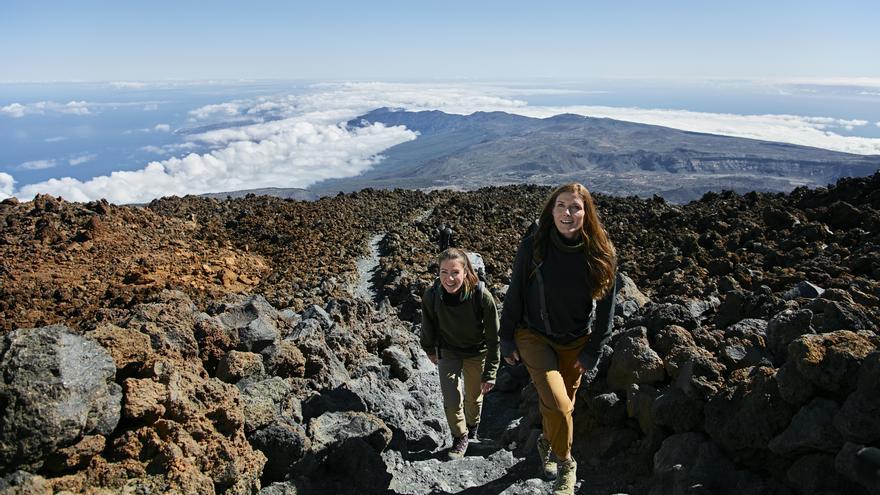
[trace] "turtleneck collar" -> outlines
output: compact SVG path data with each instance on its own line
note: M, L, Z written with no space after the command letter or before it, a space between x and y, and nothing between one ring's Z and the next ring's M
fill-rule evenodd
M463 287L457 292L453 294L448 293L443 287L440 287L442 300L446 305L456 306L460 304L465 301Z
M563 237L556 228L550 228L550 239L556 248L564 252L575 252L583 250L584 244L583 239L579 236L574 239L568 239Z

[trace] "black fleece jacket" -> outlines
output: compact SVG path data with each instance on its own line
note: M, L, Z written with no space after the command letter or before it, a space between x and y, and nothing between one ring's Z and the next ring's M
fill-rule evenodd
M600 300L592 300L592 288L588 283L585 273L587 261L581 245L573 246L567 244L555 229L551 229L549 239L543 250L544 260L538 268L532 262L534 235L525 237L518 248L513 267L511 282L505 297L499 332L502 356L509 357L516 348L513 338L516 328L528 328L546 336L552 341L564 344L590 333L592 324L592 334L578 360L587 371L596 366L603 346L610 338L613 327L613 316L616 292L616 276L614 287Z

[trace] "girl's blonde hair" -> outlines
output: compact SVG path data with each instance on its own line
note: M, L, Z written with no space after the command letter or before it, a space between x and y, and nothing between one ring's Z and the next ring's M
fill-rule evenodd
M587 258L587 280L594 289L592 295L593 299L601 299L613 286L615 282L617 264L616 251L608 236L606 231L600 220L593 200L587 188L579 183L570 183L561 186L552 193L543 207L538 224L539 227L534 242L533 260L535 266L540 265L543 259L543 251L549 240L550 229L555 227L553 216L553 209L559 195L563 193L572 193L581 199L584 205L584 219L580 233L583 241L583 248Z
M465 251L457 248L449 248L441 252L438 258L438 274L439 272L439 266L445 261L460 261L464 267L465 273L463 287L465 299L470 296L479 281L477 274L472 265L470 260Z

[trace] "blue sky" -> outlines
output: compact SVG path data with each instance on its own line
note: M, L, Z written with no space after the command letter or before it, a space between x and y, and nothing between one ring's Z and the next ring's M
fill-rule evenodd
M880 1L744 1L730 2L682 1L560 2L494 1L392 2L164 1L139 2L6 0L0 3L0 77L1 81L220 79L485 79L682 78L880 77L880 42L877 35Z
M542 118L566 112L724 135L784 142L864 155L880 155L880 1L600 1L324 1L89 1L0 0L0 199L13 195L25 200L43 192L78 201L106 198L114 202L144 202L156 197L266 187L306 187L324 178L356 175L380 162L382 150L419 137L405 128L348 129L345 121L382 106L466 114L476 111L503 111Z

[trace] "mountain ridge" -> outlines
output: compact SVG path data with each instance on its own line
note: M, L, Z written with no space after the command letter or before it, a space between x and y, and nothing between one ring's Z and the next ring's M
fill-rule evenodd
M648 196L658 194L673 202L691 201L709 190L761 191L786 192L802 185L817 187L834 183L838 178L868 176L880 167L880 155L858 155L793 144L703 133L610 119L563 114L541 119L500 112L478 112L468 115L448 114L437 110L417 112L380 108L348 121L350 127L379 123L391 126L402 125L420 134L417 139L388 149L383 153L384 159L371 169L356 177L325 180L307 188L320 195L366 188L410 188L425 189L448 187L467 190L486 186L525 183L554 184L576 180L589 183L594 190L610 194Z

